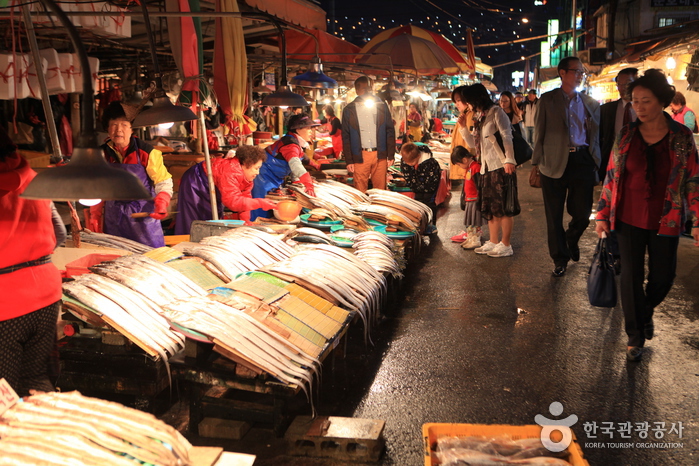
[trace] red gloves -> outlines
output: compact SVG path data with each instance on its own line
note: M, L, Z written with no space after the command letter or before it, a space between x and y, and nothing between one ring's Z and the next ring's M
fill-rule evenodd
M97 233L103 233L102 221L103 219L103 213L104 201L97 204L89 207L89 217L90 217L88 226L91 231Z
M306 173L303 174L303 175L299 177L299 181L303 184L305 188L305 192L311 196L315 196L315 195L312 178L311 178L310 174Z
M169 193L161 191L156 196L154 200L154 212L149 216L157 220L161 220L165 219L168 214L168 207L170 202L171 196Z
M261 198L258 201L259 208L265 210L270 210L277 209L277 204L274 202L267 199Z

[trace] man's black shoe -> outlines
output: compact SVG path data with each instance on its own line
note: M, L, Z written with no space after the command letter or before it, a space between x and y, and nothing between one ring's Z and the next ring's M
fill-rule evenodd
M561 277L565 274L566 270L566 266L562 265L564 266L556 266L552 273L552 276L557 277Z
M574 245L569 245L569 249L571 257L571 258L574 262L578 262L580 258L580 250L578 245Z

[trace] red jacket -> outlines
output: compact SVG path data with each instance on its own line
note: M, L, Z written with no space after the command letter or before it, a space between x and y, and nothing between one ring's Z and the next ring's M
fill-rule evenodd
M50 200L25 200L19 196L36 174L29 166L25 159L16 152L0 162L0 269L37 259L52 254L56 244L56 239L53 227ZM62 294L60 273L51 262L45 264L21 269L10 273L0 274L0 322L28 314L47 306L59 300Z
M225 207L238 214L239 219L249 221L250 219L250 211L263 207L261 204L262 199L252 199L251 192L254 183L246 180L244 176L242 168L238 159L234 157L229 159L217 158L211 160L214 183L221 195L221 201ZM203 168L206 173L206 166L204 163Z
M686 218L689 213L694 228L699 228L699 160L692 133L688 128L674 121L666 114L668 120L670 153L673 160L665 196L665 203L657 234L665 236L679 236ZM610 221L610 230L615 230L616 210L620 198L626 162L629 152L630 142L638 129L638 121L623 127L615 143L607 168L606 178L599 202L596 220Z

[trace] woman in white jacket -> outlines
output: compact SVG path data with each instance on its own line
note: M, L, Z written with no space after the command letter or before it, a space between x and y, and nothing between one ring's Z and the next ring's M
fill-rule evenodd
M481 179L479 187L479 199L481 215L488 220L490 239L481 247L474 250L478 254L486 254L491 257L505 257L514 255L510 240L516 213L505 211L505 203L512 180L516 188L516 167L512 139L512 127L510 120L501 107L494 104L483 84L475 84L468 87L464 93L465 100L473 109L477 116L474 120L474 131L462 130L462 135L468 144L476 148L477 157L481 163ZM496 132L500 135L501 143L496 137Z

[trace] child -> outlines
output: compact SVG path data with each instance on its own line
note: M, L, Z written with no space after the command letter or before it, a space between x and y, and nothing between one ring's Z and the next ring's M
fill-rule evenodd
M461 146L456 146L451 155L451 163L465 170L464 188L465 202L465 213L464 222L466 229L450 239L454 242L460 242L464 249L474 249L481 246L481 227L484 223L481 217L480 211L477 206L478 195L478 191L476 179L479 176L481 165L465 147Z
M431 151L425 146L418 146L413 143L407 143L402 145L401 150L401 171L407 185L415 195L415 200L419 201L428 206L432 212L432 219L425 232L427 235L437 234L436 220L437 208L435 200L440 181L441 173L441 168L438 161L432 157ZM420 152L427 152L427 155Z

